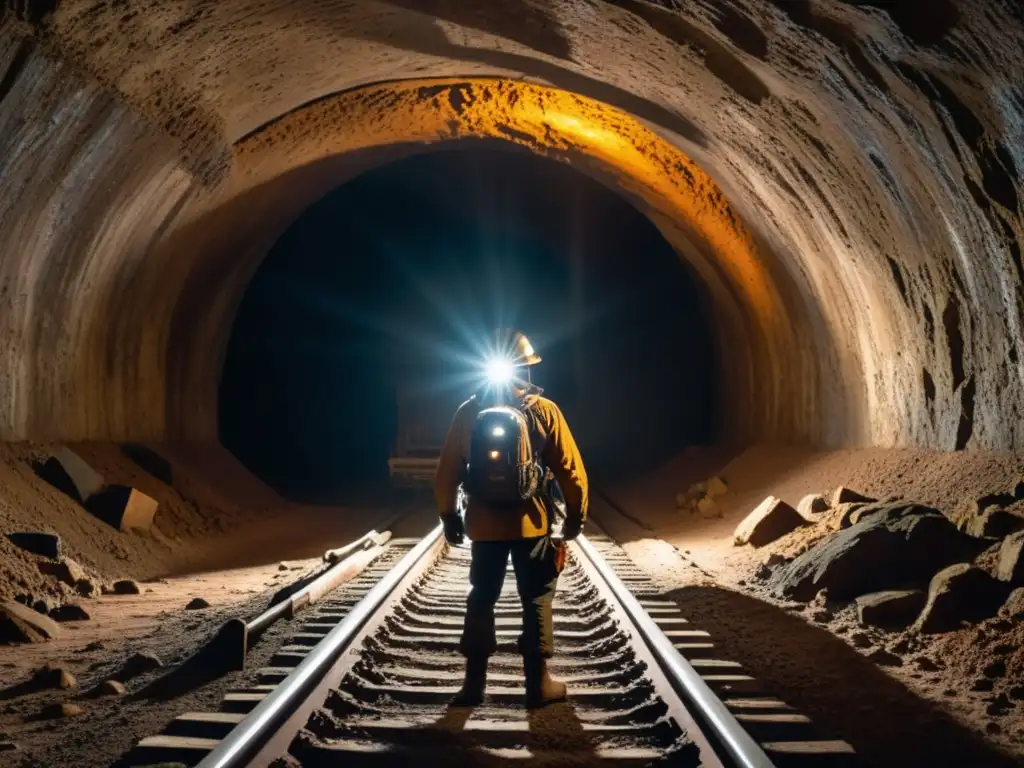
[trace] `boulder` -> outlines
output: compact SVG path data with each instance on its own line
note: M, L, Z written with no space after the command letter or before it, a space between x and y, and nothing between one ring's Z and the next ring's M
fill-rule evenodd
M704 497L697 503L697 509L703 518L709 519L723 516L716 502L711 497Z
M97 517L120 531L141 530L149 530L152 526L154 517L158 508L158 502L145 494L131 487L120 485L108 485L101 492L94 495L86 504L87 509Z
M30 553L56 560L60 559L62 555L61 538L55 534L36 532L17 532L7 534L7 538L16 546Z
M210 607L210 604L203 598L195 597L185 607L186 610L202 610Z
M141 593L138 583L133 580L127 579L115 581L112 586L111 593L117 595L137 595Z
M728 488L723 479L717 476L713 476L706 482L706 497L715 498L723 496L728 493Z
M123 454L138 466L167 485L173 485L173 474L170 462L151 449L144 445L132 443L128 443L121 446Z
M82 606L75 604L67 604L51 610L49 614L52 619L59 622L85 621L90 619L90 616Z
M1010 593L1010 586L994 578L976 566L963 562L947 567L935 574L929 585L927 602L913 628L922 633L937 633L959 629L963 622L977 622L995 616Z
M1024 530L1024 515L1011 510L997 507L989 507L984 511L965 520L963 526L964 531L969 535L981 538L1003 538L1018 531Z
M56 562L42 562L38 563L39 570L43 573L54 577L63 583L74 588L79 580L88 579L88 576L82 567L75 561L69 558L63 558Z
M935 572L949 564L971 560L984 548L985 542L965 535L943 516L935 514L907 514L893 518L885 515L877 515L832 534L776 572L771 581L772 588L778 595L809 602L820 589L828 589L833 600L852 600L864 594L895 589L924 589Z
M755 547L762 547L776 540L809 522L787 503L773 496L769 496L738 525L734 533L734 543L740 546L748 543Z
M922 590L907 590L903 591L883 591L860 596L856 600L858 618L861 624L891 631L904 629L914 622L927 602L927 594Z
M16 602L8 602L0 606L0 642L9 643L37 643L56 638L60 632L58 625L51 619L27 607Z
M1017 586L1024 585L1024 530L1011 535L1004 539L999 552L999 558L996 575L1002 581Z
M803 497L798 505L797 510L803 517L810 519L819 514L828 511L829 507L828 503L823 496L816 494L810 494Z
M836 509L840 504L851 503L868 503L875 502L876 499L866 496L841 485L834 492L832 497L830 506Z

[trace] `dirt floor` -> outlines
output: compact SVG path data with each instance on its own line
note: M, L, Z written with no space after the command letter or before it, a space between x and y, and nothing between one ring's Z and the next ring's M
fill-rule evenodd
M853 606L796 603L777 599L752 574L774 553L790 555L839 525L828 519L760 549L733 545L734 527L768 494L796 505L806 493L828 493L840 484L881 499L897 495L946 510L988 493L1010 490L1024 475L1024 457L1018 455L881 450L818 452L761 446L737 456L721 450L691 450L649 476L606 492L615 509L598 496L594 517L639 562L652 571L687 609L691 621L709 631L724 653L741 663L774 693L853 746L875 766L1024 765L1024 623L1005 614L971 627L935 636L885 632L860 626ZM677 512L675 495L715 473L726 479L730 492L719 500L723 517L705 520L699 513Z

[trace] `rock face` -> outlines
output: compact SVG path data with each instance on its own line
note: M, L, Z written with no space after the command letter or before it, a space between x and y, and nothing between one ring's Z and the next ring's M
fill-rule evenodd
M831 507L837 507L842 504L851 503L870 503L877 500L840 485L834 492L831 501Z
M938 633L958 629L963 622L976 622L995 616L1007 598L1011 589L1009 585L994 578L980 569L967 563L959 563L945 568L934 576L929 584L927 604L914 625L915 630L925 633Z
M1009 583L1014 586L1024 585L1024 530L1006 538L1000 548L997 572L997 577L1002 581Z
M889 591L872 593L858 597L856 603L858 618L861 624L888 630L901 630L912 624L927 603L927 594L921 590L906 590L904 591Z
M762 547L808 523L798 512L785 502L773 496L769 496L738 525L734 533L734 544L739 545L750 544L755 547Z
M16 546L30 553L57 560L61 558L62 554L61 539L57 534L34 532L7 533L7 538Z
M13 643L32 643L43 642L57 637L60 633L58 625L51 619L31 609L16 602L11 602L0 605L0 642Z
M798 505L797 510L802 516L808 519L812 519L813 517L826 511L830 508L828 503L823 496L816 494L810 494L803 497Z
M775 573L771 581L772 588L780 595L807 602L821 589L828 589L831 599L852 600L861 595L893 589L923 589L936 571L952 563L971 560L986 544L964 534L942 515L928 513L890 517L878 515L831 535Z

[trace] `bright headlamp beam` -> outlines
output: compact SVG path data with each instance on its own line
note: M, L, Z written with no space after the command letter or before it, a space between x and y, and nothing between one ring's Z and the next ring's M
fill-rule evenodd
M485 373L488 381L492 384L499 385L508 383L512 380L514 373L514 367L510 361L498 358L492 360L487 363Z

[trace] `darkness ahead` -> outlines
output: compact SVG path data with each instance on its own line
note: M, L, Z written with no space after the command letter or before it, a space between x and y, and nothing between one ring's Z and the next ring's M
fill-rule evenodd
M694 278L653 225L624 199L588 177L552 161L482 144L409 158L374 170L335 190L306 211L277 242L250 284L233 329L221 386L221 436L225 445L259 476L290 498L319 502L340 501L353 491L387 483L387 461L397 431L396 393L399 386L430 387L444 410L473 392L479 350L491 328L501 325L523 329L546 360L534 370L534 379L564 410L592 473L631 472L667 459L685 445L710 441L713 425L712 342Z

